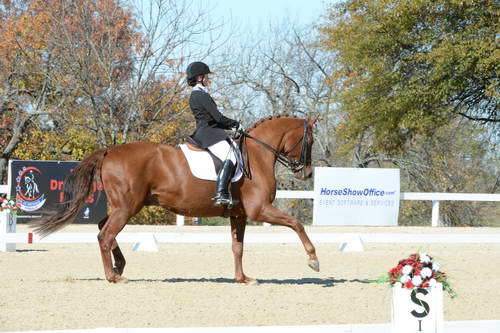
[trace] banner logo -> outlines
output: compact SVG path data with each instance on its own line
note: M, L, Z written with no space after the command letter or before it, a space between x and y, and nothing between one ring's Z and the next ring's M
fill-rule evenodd
M31 212L39 209L45 204L46 200L45 194L40 191L38 184L38 178L41 178L42 172L37 168L33 166L24 167L18 171L18 175L16 178L16 202L19 208L24 211Z

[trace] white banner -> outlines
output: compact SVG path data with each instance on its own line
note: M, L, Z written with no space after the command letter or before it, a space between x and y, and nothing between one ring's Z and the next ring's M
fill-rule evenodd
M399 169L365 168L338 168L316 167L314 179L314 200L313 225L346 225L377 226L398 225L398 220L400 193Z

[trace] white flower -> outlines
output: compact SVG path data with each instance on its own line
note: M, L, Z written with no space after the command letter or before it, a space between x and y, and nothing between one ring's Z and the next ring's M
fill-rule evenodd
M417 275L413 277L412 280L413 285L417 287L421 285L422 283L422 277L418 275Z
M401 275L400 282L404 284L405 283L409 281L410 279L409 275L403 275L402 277Z
M14 205L14 201L12 200L10 200L9 203L12 207Z
M3 207L7 207L7 201L3 201L1 205Z
M439 271L440 267L440 264L437 262L433 262L432 267L433 271Z
M404 275L408 275L409 274L413 271L413 267L410 265L405 265L402 270L402 272Z
M430 278L429 285L431 288L432 288L436 286L437 284L437 283L436 279L432 278L431 280Z
M426 267L422 269L420 274L422 277L423 278L431 277L432 275L432 270L430 268Z
M398 288L402 288L402 284L400 282L396 282L395 284L394 282L394 287Z
M431 260L429 256L426 255L428 254L422 253L420 255L420 261L423 263L429 263Z

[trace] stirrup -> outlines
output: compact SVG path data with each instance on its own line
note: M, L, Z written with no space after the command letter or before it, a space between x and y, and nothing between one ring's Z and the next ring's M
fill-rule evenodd
M217 205L228 205L232 204L232 200L228 198L214 198L214 204Z
M211 199L214 201L214 205L219 206L227 206L228 209L230 209L235 205L239 203L239 201L237 200L233 200L232 195L230 194L227 196L219 195L219 193L214 197Z

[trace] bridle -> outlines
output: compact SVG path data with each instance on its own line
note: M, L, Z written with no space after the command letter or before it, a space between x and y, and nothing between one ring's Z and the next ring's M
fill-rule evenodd
M278 162L288 168L294 173L302 171L305 167L311 163L311 155L308 134L311 131L307 125L307 120L304 120L304 131L303 135L291 148L284 152L279 151L268 144L244 131L239 132L241 135L239 144L239 148L241 152L246 139L249 138L255 141L271 152L273 152L276 157ZM294 160L290 159L287 155L295 149L302 141L301 151L299 157ZM247 178L251 178L250 162L247 149L245 154L247 163L243 168L244 173Z

